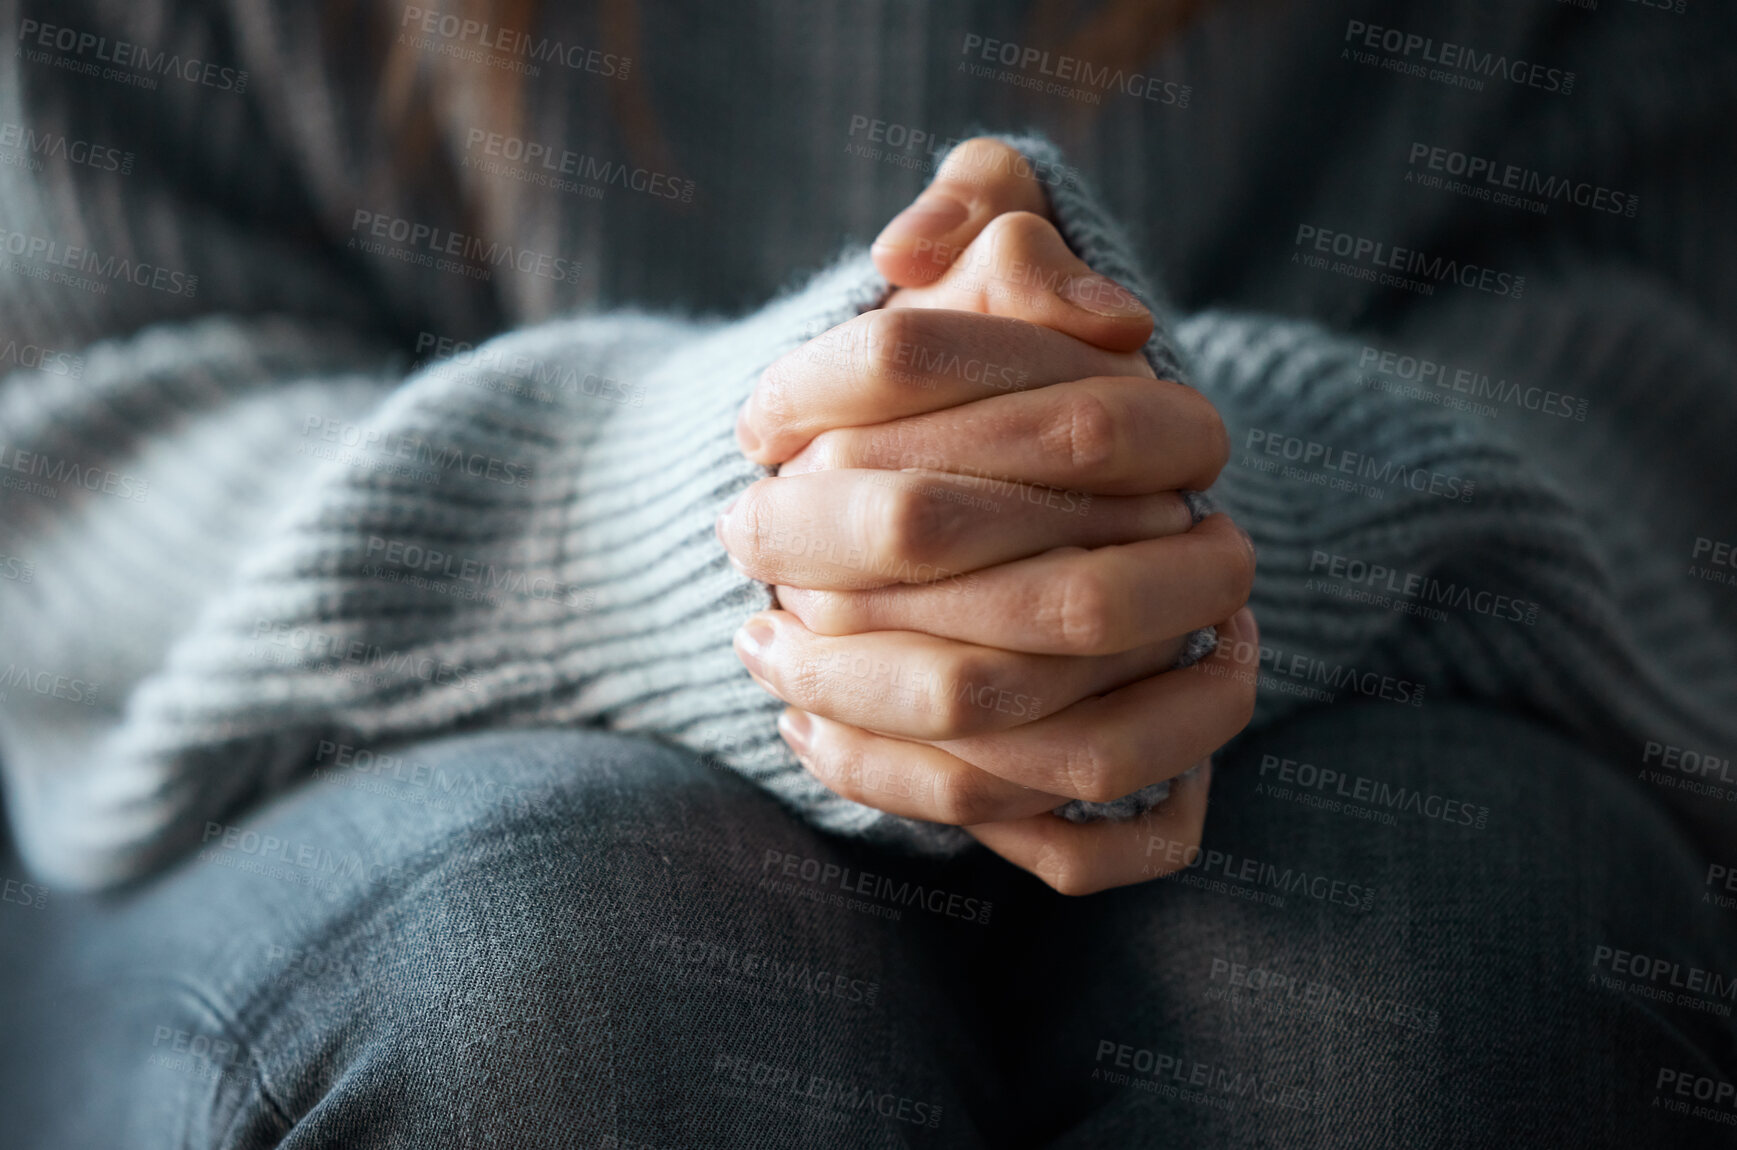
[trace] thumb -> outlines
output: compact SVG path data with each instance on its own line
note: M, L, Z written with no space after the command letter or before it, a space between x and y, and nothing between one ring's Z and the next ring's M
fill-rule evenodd
M1029 160L1012 146L988 137L977 137L958 144L945 158L932 184L884 228L871 247L871 256L879 272L896 287L922 286L938 280L992 219L1007 212L1029 212L1048 218L1049 203Z
M1071 250L1051 222L1033 213L1010 212L994 218L936 282L924 287L900 289L886 303L887 308L920 307L970 311L1037 324L1111 352L1139 351L1154 330L1154 317L1136 295L1109 279L1097 274Z

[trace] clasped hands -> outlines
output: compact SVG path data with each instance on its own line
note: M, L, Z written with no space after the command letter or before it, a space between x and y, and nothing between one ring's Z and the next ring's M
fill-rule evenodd
M896 289L883 306L829 330L771 365L738 418L738 444L749 458L779 471L746 490L718 519L718 535L739 570L774 587L779 609L752 616L736 635L735 652L765 689L788 704L778 728L805 768L835 793L890 813L954 825L1064 894L1087 893L1173 871L1201 836L1211 776L1210 754L1249 722L1256 676L1234 656L1259 649L1248 598L1255 568L1253 543L1222 513L1195 522L1179 491L1207 489L1228 458L1228 436L1214 408L1197 391L1155 378L1140 350L1152 332L1153 316L1130 292L1090 271L1049 222L1047 196L1009 146L976 138L950 153L930 188L885 228L871 250L876 267ZM1074 799L1107 802L1164 779L1174 780L1168 800L1138 818L1075 823L1048 813ZM1173 670L1188 634L1210 624L1219 629L1218 657Z

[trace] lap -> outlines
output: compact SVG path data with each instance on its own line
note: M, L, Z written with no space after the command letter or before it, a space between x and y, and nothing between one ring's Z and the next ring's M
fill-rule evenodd
M983 931L981 925L890 896L897 883L921 882L926 866L810 830L749 783L665 747L592 732L524 732L464 736L353 759L232 826L210 826L198 856L110 906L68 906L56 952L71 964L40 976L64 1002L79 998L87 1009L41 1013L32 1021L76 1036L80 1050L51 1058L69 1074L27 1116L65 1145L70 1122L94 1144L353 1146L476 1145L495 1137L515 1146L880 1145L897 1132L952 1130L950 1145L972 1145L961 1099L991 1090L948 1002L925 974L922 941Z
M1488 710L1442 703L1424 709L1371 704L1323 711L1245 738L1217 771L1203 848L1177 876L1079 903L1052 900L1030 922L1031 982L1046 991L1042 1015L1022 1021L1050 1041L1024 1045L1014 1084L1047 1084L1050 1110L1039 1122L1062 1145L1393 1145L1579 1144L1678 1145L1725 1140L1729 1129L1654 1105L1661 1070L1726 1078L1733 1067L1730 999L1707 991L1663 999L1654 967L1737 976L1737 951L1726 913L1702 902L1704 866L1647 795L1605 764L1532 722Z
M1731 1067L1731 1020L1696 1008L1729 1000L1668 1001L1618 950L1729 978L1737 968L1724 912L1700 902L1702 868L1650 802L1602 764L1529 722L1473 708L1437 705L1329 709L1244 739L1218 771L1203 853L1175 877L1086 899L1063 899L979 850L948 864L903 858L813 831L742 779L651 743L591 732L493 732L349 758L233 826L209 827L201 853L145 887L101 904L59 899L38 916L38 969L8 996L6 1031L31 1036L9 1051L6 1128L44 1131L36 1144L386 1146L504 1141L519 1146L793 1145L1306 1145L1590 1141L1686 1145L1724 1130L1652 1105L1660 1070L1718 1077Z

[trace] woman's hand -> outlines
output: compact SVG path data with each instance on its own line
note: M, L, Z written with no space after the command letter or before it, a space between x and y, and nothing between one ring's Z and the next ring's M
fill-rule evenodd
M987 846L1069 894L1137 881L1174 868L1147 845L1198 841L1209 770L1181 779L1163 806L1132 821L1074 824L1045 813L1075 797L1102 802L1186 772L1243 726L1252 710L1253 668L1227 674L1226 660L1170 671L1189 631L1218 623L1222 652L1253 651L1258 639L1245 603L1253 573L1252 546L1222 514L1194 524L1177 490L1208 487L1227 458L1227 438L1212 406L1192 390L1155 379L1138 351L1151 332L1151 317L1132 295L1089 271L1041 214L1045 199L1011 148L982 139L955 150L930 190L883 231L874 258L899 289L887 305L828 332L770 367L740 417L739 438L747 455L781 472L749 489L719 519L719 535L743 572L774 585L783 610L756 615L738 635L737 651L765 688L792 705L779 726L805 766L836 793L893 813L963 826Z

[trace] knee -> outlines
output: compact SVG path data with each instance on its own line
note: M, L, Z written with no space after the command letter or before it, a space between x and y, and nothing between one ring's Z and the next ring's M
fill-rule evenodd
M381 794L366 794L359 812L334 802L331 778L308 796L304 830L329 836L347 818L391 874L377 882L352 881L297 930L290 976L254 978L255 995L243 1011L274 1102L258 1111L259 1122L293 1119L298 1145L353 1144L355 1130L321 1125L386 1113L419 1144L480 1144L492 1137L527 1146L525 1131L549 1130L570 1141L608 1132L611 1091L639 1089L621 1080L621 1068L690 1034L711 1040L768 1028L756 1047L774 1051L804 1016L762 1018L751 995L707 992L706 982L667 978L675 935L779 939L792 957L835 944L825 924L795 922L781 904L754 893L767 843L830 858L821 840L751 784L674 751L605 736L552 733L478 736L426 744L406 753L470 798L420 814L384 808ZM464 783L486 775L489 788Z
M497 890L515 883L557 884L571 895L606 881L621 883L648 859L704 849L708 827L778 818L774 801L735 775L707 766L691 754L646 740L593 731L484 732L368 752L332 753L312 784L290 798L276 836L324 876L378 888L383 902L436 884L453 897L467 891ZM728 808L732 820L717 817Z
M240 1013L249 1025L248 1044L274 1097L258 1121L289 1115L308 1144L320 1144L321 1113L393 1113L432 1144L516 1129L568 1129L595 1100L581 1085L606 1078L613 1052L608 1003L646 936L693 887L715 887L738 861L720 845L721 828L780 816L774 803L747 784L671 749L595 733L540 732L458 737L403 750L406 777L358 791L329 774L264 831L363 862L303 899L297 927L266 946ZM534 1103L537 1113L513 1117L500 1111ZM355 1130L330 1132L330 1144L348 1144Z

